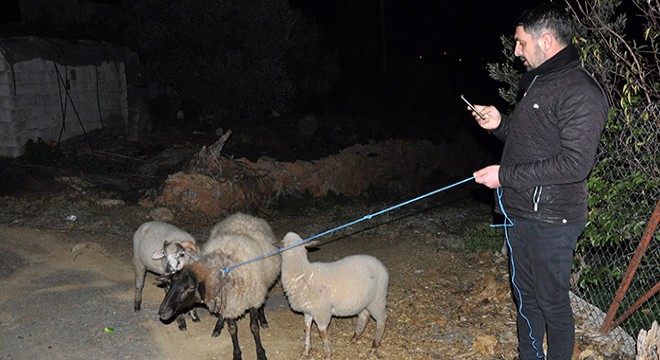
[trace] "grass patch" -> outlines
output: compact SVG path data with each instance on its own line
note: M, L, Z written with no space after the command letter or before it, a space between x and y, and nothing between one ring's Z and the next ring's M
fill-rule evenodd
M465 237L465 249L469 252L479 252L487 250L495 252L501 251L504 240L504 229L501 227L480 226L478 227L470 227L466 230Z

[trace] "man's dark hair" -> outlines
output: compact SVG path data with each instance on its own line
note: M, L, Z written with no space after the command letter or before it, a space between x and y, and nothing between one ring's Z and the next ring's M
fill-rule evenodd
M561 44L566 45L571 44L573 33L572 21L564 10L552 3L543 3L543 4L525 11L519 18L517 25L522 26L526 33L531 34L533 38L538 38L543 32L550 31L558 40Z

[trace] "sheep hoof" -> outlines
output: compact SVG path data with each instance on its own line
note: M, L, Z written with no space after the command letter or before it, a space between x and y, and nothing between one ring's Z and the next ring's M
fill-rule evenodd
M201 321L197 313L196 314L196 309L195 311L194 309L190 311L190 316L193 322L199 322Z
M360 336L356 334L354 334L350 340L351 343L357 343L357 342L360 338Z
M139 312L141 309L141 304L135 304L134 306L134 310L135 312Z
M177 318L177 321L178 329L182 331L186 331L187 330L187 326L185 320L183 319Z
M378 349L374 347L374 348L371 349L369 354L370 358L371 356L375 356L376 358L381 359L382 357L382 356L378 351Z

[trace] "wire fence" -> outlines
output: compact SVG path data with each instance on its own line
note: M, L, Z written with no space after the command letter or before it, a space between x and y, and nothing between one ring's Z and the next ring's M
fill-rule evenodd
M657 114L658 105L643 109L637 109L628 117L621 114L610 119L602 137L597 162L590 180L590 218L584 235L578 244L571 284L574 308L577 318L595 324L608 339L620 345L627 354L634 354L637 335L642 330L649 330L654 320L660 319L660 248L660 229L657 224L660 201L660 120L651 115Z

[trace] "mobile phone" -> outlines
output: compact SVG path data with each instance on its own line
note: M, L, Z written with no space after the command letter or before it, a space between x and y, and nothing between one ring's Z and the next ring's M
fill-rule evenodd
M485 119L475 107L461 94L460 97L468 106L471 110L475 112L482 120L486 120Z

